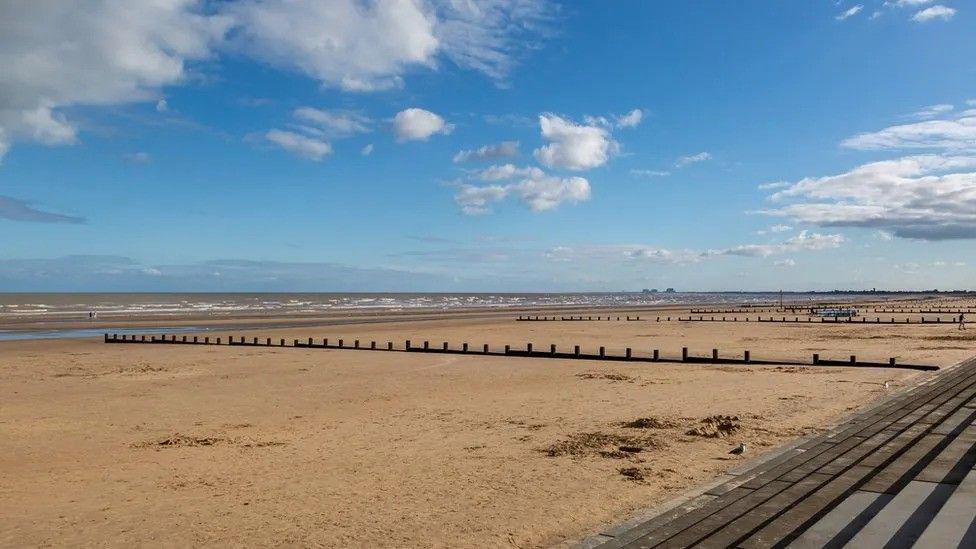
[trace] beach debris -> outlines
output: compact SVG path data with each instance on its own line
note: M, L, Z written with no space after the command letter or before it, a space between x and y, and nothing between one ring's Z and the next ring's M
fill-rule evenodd
M730 455L742 455L745 453L746 449L746 444L744 443L740 443L740 444L731 450L729 452Z
M619 473L630 480L637 482L645 480L646 476L646 472L644 468L636 467L625 467L619 469Z
M228 441L221 437L202 437L185 435L177 433L173 435L156 441L151 441L140 444L137 446L150 447L186 447L209 446Z
M717 415L704 418L701 421L701 425L694 427L686 432L687 435L709 438L723 438L732 434L740 429L739 416Z
M549 457L598 455L602 457L617 459L635 457L635 454L651 449L660 447L661 443L651 436L644 434L635 435L598 432L586 432L572 435L565 439L556 442L541 450Z
M613 381L621 381L634 382L635 378L624 374L609 372L583 372L575 375L581 379L603 379Z
M677 424L671 421L659 419L655 417L650 416L638 418L633 420L620 423L621 427L633 429L665 429L677 427Z

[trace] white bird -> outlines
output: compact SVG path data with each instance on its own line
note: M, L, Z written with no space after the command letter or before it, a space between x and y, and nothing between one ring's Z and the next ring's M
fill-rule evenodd
M740 443L737 447L733 448L729 453L729 454L734 455L743 455L746 449L746 444L744 443Z

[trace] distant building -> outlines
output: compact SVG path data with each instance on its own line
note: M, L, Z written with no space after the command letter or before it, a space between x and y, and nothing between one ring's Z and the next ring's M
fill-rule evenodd
M665 293L675 293L675 289L670 287L665 290Z

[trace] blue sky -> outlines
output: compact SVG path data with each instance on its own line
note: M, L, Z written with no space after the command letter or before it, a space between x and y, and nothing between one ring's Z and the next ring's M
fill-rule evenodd
M14 0L0 9L0 290L607 291L671 286L687 290L878 288L973 288L976 228L976 14L960 0L678 2L499 0L163 1L145 6L95 1L88 7Z

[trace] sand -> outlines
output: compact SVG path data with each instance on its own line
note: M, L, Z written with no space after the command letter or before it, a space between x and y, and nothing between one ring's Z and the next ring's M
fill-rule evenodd
M0 545L281 545L421 547L543 547L579 538L668 499L796 437L820 432L856 409L884 396L886 379L895 391L929 375L906 370L649 364L270 348L107 345L91 340L0 342ZM755 358L805 356L815 353L949 365L973 354L976 329L961 334L950 326L821 326L649 323L519 323L502 317L258 330L245 335L294 338L321 337L385 341L522 344L648 349L678 353L683 345L704 356L715 346L732 355L749 348ZM751 448L744 458L727 455L741 441Z

